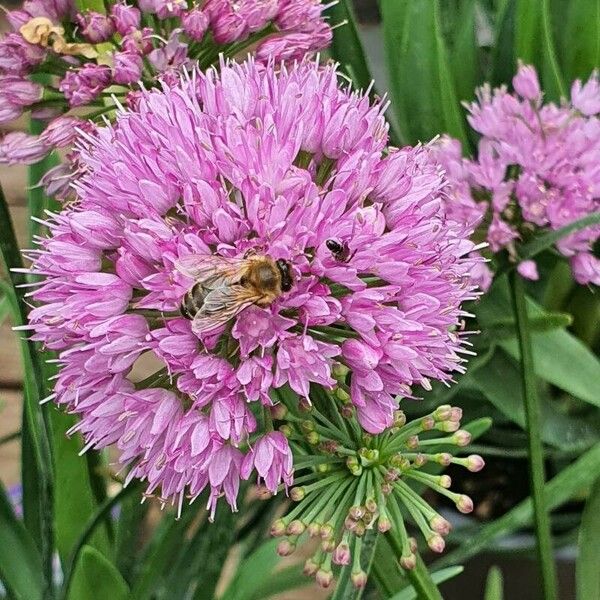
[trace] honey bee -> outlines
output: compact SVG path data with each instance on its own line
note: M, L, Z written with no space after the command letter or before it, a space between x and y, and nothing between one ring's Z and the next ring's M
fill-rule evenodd
M326 240L325 244L328 249L332 254L335 259L340 262L348 262L352 257L355 254L351 252L347 241L342 241L335 238L331 238Z
M191 255L178 260L175 267L182 273L196 281L192 288L185 294L180 307L181 314L192 321L192 331L197 334L205 334L214 330L228 321L252 304L262 307L268 306L283 293L289 291L293 284L290 264L282 259L275 260L265 255L253 255L242 258L229 258L213 255Z

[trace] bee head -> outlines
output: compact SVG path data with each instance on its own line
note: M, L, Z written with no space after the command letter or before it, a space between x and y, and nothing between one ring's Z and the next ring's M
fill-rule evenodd
M289 262L283 259L276 260L276 265L279 271L281 278L281 288L284 293L291 290L293 284L293 280L291 272L291 267Z
M338 254L342 252L344 248L342 243L339 240L332 238L328 239L327 239L325 243L327 248L334 254Z

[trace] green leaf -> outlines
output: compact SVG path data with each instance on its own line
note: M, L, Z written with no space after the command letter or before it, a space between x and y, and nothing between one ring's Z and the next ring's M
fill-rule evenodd
M516 10L517 8L517 0L504 0L498 9L496 23L494 44L492 49L491 72L491 82L494 86L498 86L509 83L514 75L515 65Z
M450 63L453 73L457 97L460 102L470 100L474 97L475 89L479 81L478 63L479 59L476 32L476 0L462 0L457 10L457 19L453 42L450 52Z
M3 294L0 298L0 326L11 312L11 306L8 298Z
M568 4L568 11L564 36L565 36L564 59L565 71L569 79L586 78L600 65L600 0L570 0Z
M492 566L488 572L486 583L484 600L503 600L504 595L503 590L503 579L501 570L496 566Z
M472 379L484 395L503 415L523 428L525 427L524 401L520 384L519 368L516 362L500 350L495 355L491 361L472 375ZM552 402L544 402L541 406L542 441L561 449L572 448L585 448L596 442L600 433L600 428L597 422L565 415L557 409Z
M538 317L531 317L529 321L530 331L534 333L544 332L556 329L562 329L571 325L573 321L573 317L569 313L547 312ZM497 319L499 320L491 323L486 326L486 332L495 340L503 340L516 337L516 328L514 319Z
M279 541L274 538L263 543L260 547L241 562L236 571L233 579L222 596L220 600L260 600L268 598L272 595L309 584L310 582L302 572L301 566L297 564L284 569L277 569L282 559L275 553Z
M431 574L432 581L437 585L449 580L464 572L464 566L456 566L448 567L437 571ZM417 600L417 593L413 587L406 587L398 593L392 596L389 600Z
M75 5L79 12L91 11L95 11L104 14L106 13L104 1L102 0L75 0Z
M0 482L0 578L11 593L10 596L20 600L34 600L41 599L44 587L42 567L40 555L35 546L34 540L15 515L4 488Z
M140 483L133 483L128 486L123 488L112 498L108 498L102 505L98 507L91 519L86 523L79 537L75 543L68 559L63 566L64 582L62 587L61 598L69 598L77 564L80 562L80 555L84 548L89 547L88 542L96 532L97 528L110 514L113 508L119 504L131 494L138 493L141 487Z
M561 328L543 332L534 332L533 338L534 366L537 376L571 394L596 406L600 406L600 396L597 391L597 383L600 379L600 360L583 344L573 335ZM484 331L499 321L510 318L511 310L505 276L495 281L493 286L476 307L478 321ZM529 317L533 320L549 316L547 312L532 300L528 299L527 304ZM518 348L515 340L500 340L499 345L515 359L519 358Z
M552 231L537 237L530 242L518 248L518 253L520 260L525 260L530 259L545 250L549 248L561 239L571 234L590 226L600 224L600 212L595 212L566 226L554 231Z
M40 549L46 584L49 587L52 577L53 539L53 464L51 442L51 427L49 422L48 407L39 405L46 389L40 355L34 344L24 336L19 335L20 346L24 369L24 396L22 434L22 476L24 499L24 524L33 536ZM4 268L9 275L12 285L3 285L3 290L10 302L16 325L24 325L27 320L27 309L23 296L23 288L18 286L26 282L24 274L10 270L23 267L23 265L6 200L0 185L0 254Z
M126 583L114 565L103 555L97 550L89 546L84 546L81 552L75 568L69 594L67 600L127 600L129 596L129 589Z
M56 546L64 565L75 544L84 530L87 523L97 509L97 504L92 491L86 461L78 454L82 448L82 442L79 435L67 436L66 432L76 421L74 416L61 413L57 410L52 410L51 415L53 430L53 442L55 462L55 518ZM108 552L108 543L105 529L99 529L91 539L90 544L100 551Z
M330 50L332 56L352 78L357 89L367 90L373 80L358 32L353 8L350 0L341 0L329 8L327 12L331 25L336 26L333 32L333 39Z
M520 528L530 524L533 514L533 504L530 496L502 516L491 523L482 526L476 534L458 548L448 553L433 564L436 568L464 562L483 551L495 540L503 536L509 535ZM590 485L597 477L600 469L600 442L574 462L564 469L544 486L544 498L549 510L554 510L569 500L585 487Z
M382 16L387 67L389 75L392 106L404 141L408 143L428 140L438 134L445 132L461 140L467 148L468 143L464 121L452 77L447 50L441 32L438 0L381 0L380 5Z
M592 489L583 512L579 533L578 556L576 566L576 578L577 600L597 600L600 596L600 570L598 566L598 546L600 538L600 520L598 516L600 512L600 478L598 478Z
M137 554L140 548L143 523L148 511L149 503L141 503L138 497L134 496L128 498L122 502L121 509L116 529L115 546L115 561L119 570L127 581L131 581L137 561Z

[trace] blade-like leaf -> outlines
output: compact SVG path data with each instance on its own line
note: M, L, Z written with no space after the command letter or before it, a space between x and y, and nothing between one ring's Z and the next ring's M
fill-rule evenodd
M528 497L508 512L493 522L482 526L476 534L458 548L448 553L434 564L435 568L464 562L486 549L490 543L500 537L508 535L531 522L533 514L532 499ZM597 477L600 467L600 443L589 450L576 461L564 469L544 486L544 497L549 510L554 510L569 500L583 488L590 485Z
M10 502L3 487L0 482L0 578L10 591L11 596L19 600L34 600L41 599L44 587L40 555L35 546L34 540L15 515Z
M600 65L600 0L571 0L568 4L568 11L565 32L564 57L565 71L569 79L586 78Z
M449 567L437 571L431 574L431 578L436 585L443 583L459 575L464 571L464 567L460 565ZM392 596L389 600L417 600L417 593L412 586L404 589Z
M330 50L332 56L352 78L357 89L367 90L373 80L358 32L353 8L350 0L341 0L329 8L327 12L331 23L336 26L333 32L333 39Z
M127 600L129 596L129 589L126 583L114 565L98 551L90 546L84 546L75 567L69 594L67 600L97 600L101 599L120 600Z
M428 140L438 134L446 132L468 145L464 120L457 96L444 40L441 33L438 0L381 0L380 4L382 16L387 66L389 75L392 106L404 141L408 143Z
M476 86L479 84L479 60L476 33L476 0L462 0L458 8L457 21L450 52L450 65L452 69L456 90L456 96L459 101L471 100L474 96Z
M537 333L549 331L556 329L562 329L571 325L574 320L570 314L565 313L545 312L542 316L536 317L531 317L529 323L531 332ZM514 319L499 319L491 323L486 326L486 332L495 340L503 340L516 337L516 328Z
M524 403L520 386L519 369L517 363L500 349L491 361L472 375L472 379L487 399L506 417L520 426L525 427ZM596 442L600 433L600 425L597 421L569 416L560 411L552 403L544 402L541 408L541 414L542 438L544 442L561 449L572 448L585 448Z
M105 6L103 0L75 0L75 4L79 12L93 11L101 13L106 13Z
M484 600L503 600L504 595L503 592L503 579L501 570L498 567L494 566L489 569L486 583Z
M600 477L594 484L584 510L579 531L579 554L576 565L577 600L597 600L600 596L600 571L598 563L598 546L600 538L600 520L598 516L600 512Z
M554 231L547 233L536 238L530 242L522 246L518 251L519 256L521 260L526 260L532 258L541 252L549 248L559 240L571 234L590 226L600 224L600 212L595 212L566 226Z
M504 0L499 7L496 14L496 19L494 41L494 45L492 49L491 74L490 78L493 85L498 86L509 83L514 75L515 65L515 58L514 51L516 31L516 18L517 0Z

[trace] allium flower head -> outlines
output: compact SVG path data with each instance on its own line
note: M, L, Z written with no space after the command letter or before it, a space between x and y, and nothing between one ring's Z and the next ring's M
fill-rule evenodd
M572 86L570 103L557 106L551 103L543 104L536 72L532 66L521 65L513 81L515 93L511 94L504 88L492 90L487 85L479 90L477 100L468 107L470 125L482 135L476 160L461 159L460 142L444 139L436 146L436 156L444 166L451 184L448 189L448 211L455 219L470 213L472 219L481 219L488 212L487 240L493 253L506 248L512 261L519 262L515 249L515 241L525 242L536 231L547 229L557 230L600 209L600 172L597 167L600 156L600 86L595 73L584 86L578 80ZM600 235L600 226L591 226L559 240L556 248L571 261L574 277L580 283L598 283L600 279L600 260L591 252ZM535 265L528 261L519 265L521 275L530 279L537 279Z
M34 257L33 271L47 278L31 295L38 306L29 315L34 339L59 352L61 367L56 386L56 401L82 416L77 426L91 447L116 443L131 476L148 480L150 492L159 488L163 498L196 496L209 484L213 499L223 491L232 505L236 483L253 465L272 492L279 483L292 483L286 438L273 433L256 439L257 417L276 401L274 390L287 390L307 404L314 386L323 386L349 401L344 412L351 416L355 407L360 423L368 432L379 432L392 424L399 395L410 395L412 385L428 388L430 379L449 381L453 371L463 371L462 301L476 297L470 271L478 260L466 257L473 249L469 227L446 218L442 198L443 178L424 148L386 151L387 129L380 104L370 105L367 97L339 88L335 67L305 63L279 71L250 62L224 65L159 91L144 92L135 111L122 111L114 125L101 128L79 150L83 173L75 184L78 200L51 219L50 234ZM236 270L258 258L288 266L289 286L280 285L271 296L257 296L249 275ZM142 353L150 353L162 363L155 375L137 386L130 381L130 371ZM179 309L197 284L194 310L206 320L184 318ZM225 274L216 267L229 264Z

